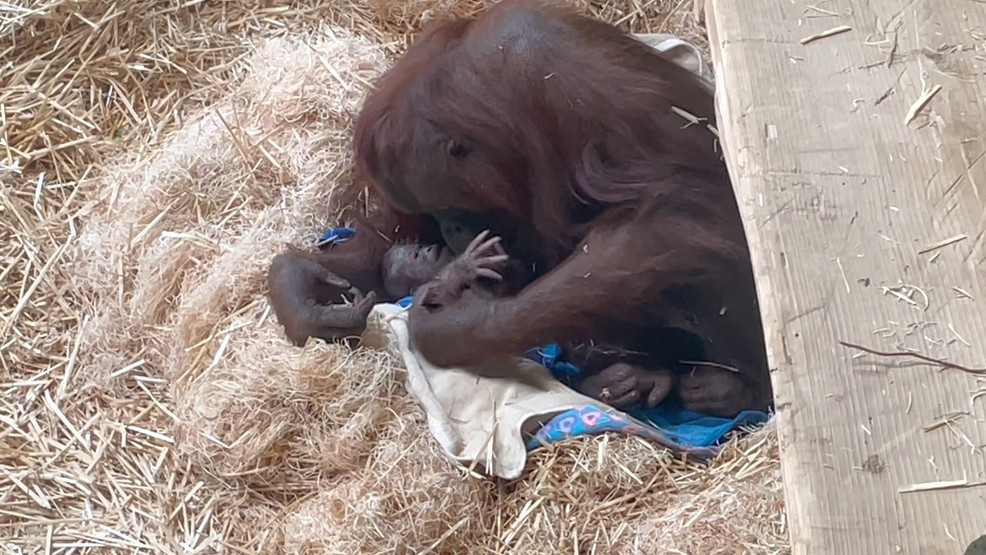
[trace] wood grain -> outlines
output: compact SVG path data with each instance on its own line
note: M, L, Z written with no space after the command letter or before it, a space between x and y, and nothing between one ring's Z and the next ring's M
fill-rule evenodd
M986 6L977 0L838 0L826 2L759 0L707 0L707 16L716 75L719 129L752 249L777 401L781 454L794 553L870 553L961 554L969 543L986 533L986 397L985 378L906 357L880 357L841 346L840 340L882 351L910 350L970 367L986 367ZM802 44L801 40L842 26L852 29ZM915 106L937 86L942 87L921 106Z

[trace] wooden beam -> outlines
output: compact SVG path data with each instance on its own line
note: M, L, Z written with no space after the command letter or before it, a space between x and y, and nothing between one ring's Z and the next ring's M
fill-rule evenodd
M909 351L971 368L986 367L986 6L979 0L707 0L707 14L716 77L720 136L745 221L757 278L777 402L782 464L794 553L960 553L986 530L986 377L906 356L878 356L839 344L846 342L881 351Z

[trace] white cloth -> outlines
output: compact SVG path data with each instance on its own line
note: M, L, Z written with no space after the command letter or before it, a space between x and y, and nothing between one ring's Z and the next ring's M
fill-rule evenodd
M519 357L490 361L480 366L467 369L437 367L428 362L410 341L407 323L408 311L393 304L379 304L371 312L365 337L381 334L386 337L390 349L404 360L407 371L406 389L419 402L426 414L430 431L448 455L467 466L477 461L491 474L508 479L519 477L526 462L526 432L532 434L554 416L567 410L598 402L571 389L554 379L548 370L536 362Z
M371 312L364 338L370 345L387 346L404 360L407 370L407 388L426 413L430 432L449 456L467 466L477 463L489 473L507 479L519 478L526 461L526 433L531 435L558 413L592 404L601 408L605 405L567 387L553 378L548 370L536 362L520 357L489 361L480 367L466 369L437 367L429 363L410 341L407 325L407 310L392 304L379 304ZM714 88L711 73L698 48L671 35L651 34L636 37L660 53L698 75L711 92ZM614 409L609 409L626 418L630 417Z

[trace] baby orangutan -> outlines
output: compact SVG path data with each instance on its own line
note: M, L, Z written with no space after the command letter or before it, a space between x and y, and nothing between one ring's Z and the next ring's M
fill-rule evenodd
M385 292L395 298L413 295L420 287L419 302L433 308L450 304L461 297L465 290L473 290L489 299L502 294L505 287L503 271L507 266L509 257L500 246L500 237L489 238L489 232L482 232L470 243L461 256L454 258L450 250L436 245L425 245L410 243L395 245L384 254L382 265L382 281ZM484 283L480 284L480 279L484 279Z
M379 275L369 281L375 284L367 290L353 286L349 279L338 276L310 259L300 258L282 271L270 283L270 296L279 320L285 323L286 337L300 347L311 334L323 330L313 329L300 333L290 325L303 312L320 312L325 320L342 326L349 330L346 341L357 338L365 328L369 314L375 304L381 300L395 301L414 294L416 290L432 281L423 301L445 306L460 298L464 290L474 288L482 278L485 282L484 298L492 299L506 292L502 274L486 267L497 264L512 270L511 276L520 276L516 262L509 262L501 248L490 256L479 256L498 245L500 238L486 239L489 234L481 234L470 243L462 256L456 258L448 248L436 244L400 243L389 247L383 254ZM306 290L312 291L312 298L285 300L287 296ZM339 297L347 293L353 300L348 304L338 302ZM511 283L519 283L520 278L511 277ZM285 307L294 307L289 313Z
M426 245L415 243L402 243L392 247L384 254L381 267L383 289L391 298L398 299L414 294L414 291L437 276L440 270L450 264L454 259L452 253L446 248L436 245Z

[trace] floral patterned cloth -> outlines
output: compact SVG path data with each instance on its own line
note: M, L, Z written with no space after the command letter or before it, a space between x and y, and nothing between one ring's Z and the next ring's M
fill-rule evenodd
M711 417L671 407L659 407L643 411L634 411L628 416L610 409L589 405L558 414L541 427L527 443L528 449L583 435L613 432L637 435L703 458L718 453L719 444L728 433L743 427L751 427L763 424L769 419L769 415L759 411L745 411L732 419Z
M616 412L609 412L601 408L591 405L567 411L557 415L539 429L527 444L529 450L565 439L584 435L614 432L637 435L654 439L664 444L673 444L671 440L662 430L642 425Z

